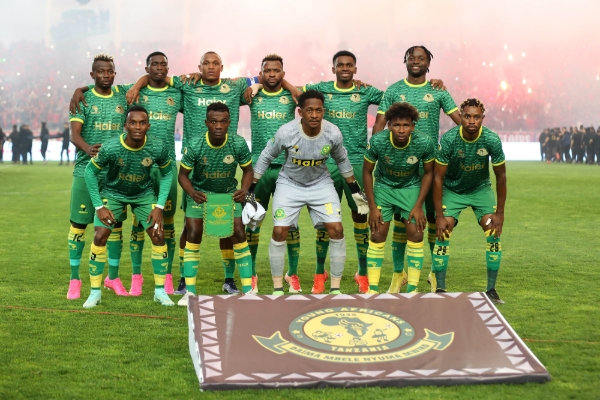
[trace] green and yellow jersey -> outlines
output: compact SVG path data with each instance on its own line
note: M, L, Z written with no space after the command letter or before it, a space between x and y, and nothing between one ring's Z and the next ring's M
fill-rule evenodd
M432 88L431 84L428 80L422 84L417 85L411 84L405 79L392 84L388 87L379 106L378 114L384 114L392 104L399 102L407 102L414 106L419 112L419 119L416 125L416 130L427 135L434 143L438 143L439 137L439 126L440 110L443 110L447 115L451 114L458 109L450 94L446 91L439 91Z
M224 143L219 146L213 146L209 140L209 135L207 131L203 135L190 138L187 146L183 148L183 155L180 166L192 171L189 177L194 189L198 191L213 193L232 193L236 191L238 183L235 177L238 164L242 167L252 164L251 154L245 139L234 133L227 133Z
M369 105L374 104L379 104L383 96L383 91L373 87L363 87L359 89L354 85L350 88L346 89L339 89L335 81L329 81L312 84L308 84L303 87L303 91L312 90L316 90L322 93L325 98L325 112L324 119L336 125L342 133L344 146L347 150L349 159L352 164L362 164L362 160L365 153L367 142L367 114Z
M419 171L419 167L420 163L429 163L434 161L435 153L435 148L433 142L426 135L415 132L412 133L407 144L403 147L398 147L394 144L391 132L386 129L379 134L372 136L365 152L364 159L371 163L377 163L374 174L375 182L373 187L383 186L394 189L417 187L421 186L421 177Z
M101 95L93 88L85 93L84 96L87 106L80 104L80 111L74 114L70 113L70 122L77 121L82 123L81 136L85 142L91 145L96 144L103 144L110 139L123 133L127 107L127 103L125 95L127 90L125 86L117 85L119 86L113 86L109 95ZM86 167L91 159L85 151L78 149L73 175L77 177L84 177Z
M497 134L486 127L482 126L476 139L469 141L464 138L462 126L457 126L443 135L436 154L436 162L447 167L447 171L443 181L444 187L456 193L461 194L473 192L485 186L491 186L489 167L490 158L494 167L505 163L505 156L503 152L501 140Z

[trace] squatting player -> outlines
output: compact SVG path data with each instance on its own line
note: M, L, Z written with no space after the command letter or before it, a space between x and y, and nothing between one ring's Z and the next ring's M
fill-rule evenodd
M168 58L163 52L153 52L146 59L146 72L148 72L149 84L139 90L139 103L147 110L151 126L148 134L163 140L165 145L169 150L169 154L172 160L175 160L175 137L174 137L176 117L182 106L182 97L180 91L170 86L167 81L168 67ZM164 223L164 234L168 252L168 263L165 284L165 290L167 294L173 294L172 267L176 242L175 236L174 215L177 208L177 180L173 179L163 213ZM128 294L139 297L142 293L143 279L141 270L143 249L145 241L144 229L134 216L130 241L130 247L133 271L131 288ZM84 93L92 87L83 87L76 90L70 106L72 113L79 105L79 101L85 102ZM108 282L115 277L107 276L105 282L107 286L113 285L116 293L127 294L126 290L120 285L120 281ZM162 177L156 165L151 173L155 183L155 191L158 191L157 185ZM121 85L120 87L129 90L133 85ZM174 176L176 173L176 163L173 162Z
M280 172L273 198L273 233L269 249L269 255L275 295L283 294L283 275L286 238L290 227L297 226L300 211L304 206L308 207L311 219L315 228L323 226L327 229L330 239L331 280L330 293L339 293L346 255L346 250L341 219L341 205L326 164L328 158L333 157L342 175L351 188L359 210L366 205L366 199L354 177L340 131L335 125L322 120L325 112L324 97L320 92L309 90L299 96L298 102L300 122L294 120L282 126L261 153L254 170L254 182L259 181L272 161L285 151L285 162Z
M431 187L433 173L434 145L430 138L414 130L420 114L414 106L404 101L390 106L385 115L389 128L376 135L372 136L364 156L363 178L364 190L369 202L369 224L372 232L367 253L369 292L379 293L379 279L384 256L384 248L390 224L394 214L400 214L406 228L407 238L408 292L416 292L424 259L423 242L423 235L427 222L423 209L425 198ZM403 282L404 274L402 269L394 265L393 277L388 293L398 293ZM422 162L425 173L420 177L419 166ZM375 184L372 175L375 167Z
M76 299L80 297L81 282L79 274L80 264L85 242L85 228L94 221L94 214L92 201L84 177L86 167L92 157L96 156L102 144L109 139L122 133L127 105L124 89L117 86L112 86L116 75L113 57L102 53L95 56L92 65L90 75L94 81L94 88L85 94L86 106L82 107L80 111L70 115L71 141L77 148L77 155L73 175L70 206L70 217L71 225L68 237L69 256L71 271L69 289L67 295L67 299ZM118 271L122 247L122 220L113 226L107 241L109 269L109 279L107 287L114 289L123 286L118 276ZM124 296L128 293L123 288ZM127 218L125 213L123 220ZM102 174L99 179L103 179Z
M85 171L85 179L96 214L94 221L95 232L94 241L91 247L89 264L91 287L91 294L82 307L87 308L95 307L101 300L101 287L102 275L106 261L106 244L115 223L121 222L128 204L137 218L152 239L152 263L155 281L155 291L154 300L165 306L174 306L164 289L165 276L167 271L167 247L164 240L163 229L163 212L173 176L169 151L163 140L146 135L149 128L148 113L142 106L133 106L128 111L125 126L126 133L105 142L98 153L88 164ZM157 198L150 175L154 165L158 166L161 176ZM106 179L99 190L98 174L102 171L106 171Z
M450 238L453 229L456 225L461 211L470 206L473 210L478 221L485 233L487 243L486 248L487 283L486 294L496 304L503 303L496 291L495 286L502 255L500 238L502 231L507 190L505 159L500 139L498 135L482 125L485 115L485 107L478 99L466 99L461 105L461 126L452 129L443 135L436 156L436 164L434 170L433 194L436 213L437 238L433 254L433 270L435 277L431 285L438 292L446 292L445 276L448 267ZM490 158L496 178L497 201L495 201L489 174L489 164Z
M234 231L232 237L235 264L238 268L244 293L250 292L252 280L251 268L252 262L242 218L242 205L252 184L253 172L250 151L244 138L229 130L230 124L229 107L222 103L216 102L208 105L205 124L207 129L204 135L198 135L189 139L183 151L178 180L186 194L186 211L187 239L184 256L184 272L187 291L177 305L187 306L191 295L196 293L195 285L200 256L199 250L204 228L204 205L207 193L232 193L234 202ZM237 190L236 170L239 164L243 172L241 189Z
M374 134L384 129L386 121L385 113L392 104L400 101L410 103L418 109L420 118L416 125L416 130L429 136L434 144L438 144L439 132L439 117L441 108L457 125L461 123L458 109L450 94L445 90L441 91L435 90L432 86L432 82L427 80L426 76L433 56L431 52L423 46L413 46L406 51L404 59L408 74L406 78L389 86L385 93L378 110L378 115L373 130ZM396 213L394 220L392 251L393 265L403 266L405 249L407 244L406 229L400 220L400 216ZM431 190L425 202L428 225L428 241L432 252L436 234L435 227L434 209Z

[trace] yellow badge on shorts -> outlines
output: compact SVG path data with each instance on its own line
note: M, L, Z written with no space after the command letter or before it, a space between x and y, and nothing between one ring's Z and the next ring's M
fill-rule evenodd
M153 162L151 158L149 157L147 157L143 159L141 163L142 165L147 167L153 164Z
M117 105L115 111L120 114L123 114L125 112L124 108L120 105Z
M477 150L477 155L482 156L487 156L489 154L487 150L485 148L481 148Z
M231 89L226 83L222 84L220 88L220 92L224 94L228 93L232 90Z
M427 94L423 97L423 100L427 102L431 102L434 101L434 97L430 94L429 93Z
M223 162L226 164L230 164L234 162L234 157L232 155L228 155L224 157Z
M289 104L289 100L287 96L282 96L281 98L280 96L279 102L282 104Z
M175 101L172 97L168 97L166 100L167 105L171 106L175 106Z
M417 163L419 161L417 157L415 156L409 156L407 160L406 161L407 163L412 165L413 164Z
M355 93L351 95L350 100L353 102L359 102L361 98L359 94L357 93Z

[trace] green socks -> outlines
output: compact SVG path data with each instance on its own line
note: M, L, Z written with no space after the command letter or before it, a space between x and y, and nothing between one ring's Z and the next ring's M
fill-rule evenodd
M361 223L359 222L354 222L354 236L356 244L357 253L359 268L358 272L360 276L367 276L367 253L369 246L369 226L368 222Z
M222 249L221 252L222 260L226 279L230 278L233 279L235 270L235 258L233 249Z
M77 279L75 280L80 280L79 270L80 268L80 264L85 244L85 229L73 228L75 227L71 226L69 232L68 237L69 257L71 274L70 275L70 280Z
M105 264L107 260L107 246L97 246L92 243L90 251L89 264L90 281L92 290L100 290L102 282L102 277L104 269Z
M239 271L241 280L242 288L243 293L247 293L251 290L252 278L252 259L248 244L245 240L244 242L233 245L233 249L235 260L235 264Z
M143 227L139 226L134 218L130 239L130 253L131 257L133 274L141 274L142 262L143 248L144 250L145 233Z
M367 273L369 285L369 290L379 291L379 283L381 271L381 267L383 262L384 256L384 250L385 242L377 243L369 241L368 246L366 264L367 262Z
M286 240L288 256L288 276L297 275L297 271L300 253L300 234L298 230L289 230Z
M196 244L187 242L184 250L184 274L186 285L186 290L196 295L196 290L195 285L200 256L199 252L200 244Z
M329 237L328 233L326 229L323 228L316 231L316 252L317 262L315 274L323 274L325 270L325 265L326 257L328 252L329 244Z
M152 245L152 265L154 274L155 284L155 288L160 289L164 289L165 276L167 272L167 265L165 261L168 259L168 253L167 255L168 248L166 244L161 246Z
M435 245L437 237L436 223L428 223L427 225L428 233L427 237L429 246L430 248L430 252L433 252Z
M169 217L164 217L164 233L165 243L167 247L167 263L168 261L167 270L167 274L172 274L172 267L174 258L174 254L176 246L175 232L174 217L173 216Z
M446 273L448 267L449 255L449 241L451 236L451 232L444 241L440 241L437 238L435 245L432 256L433 265L432 266L432 270L435 274L436 280L437 286L436 284L437 289L446 289L445 281Z
M486 256L487 278L487 285L486 292L494 288L495 288L496 281L502 257L502 249L501 245L500 238L495 239L491 230L487 230L485 233L486 237Z
M404 260L405 252L407 244L407 238L406 229L404 223L395 219L393 221L393 230L392 253L392 259L394 271L398 273L404 271Z
M407 241L407 248L408 282L407 289L407 293L416 291L419 282L421 270L423 265L424 259L424 249L423 251L424 243L422 242L417 242Z
M248 245L251 254L252 260L252 276L256 276L256 257L259 243L260 239L260 226L255 229L254 233L247 226L246 231L246 241Z
M108 276L111 280L119 277L119 267L123 244L122 231L122 227L118 228L114 228L108 238L107 243L107 247L109 270Z

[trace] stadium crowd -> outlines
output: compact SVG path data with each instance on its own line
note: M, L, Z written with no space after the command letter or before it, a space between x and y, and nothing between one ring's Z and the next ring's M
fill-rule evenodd
M600 165L600 127L596 130L593 126L587 127L581 126L547 128L539 135L540 150L541 160L548 163L555 162L561 162L585 164L595 164Z

